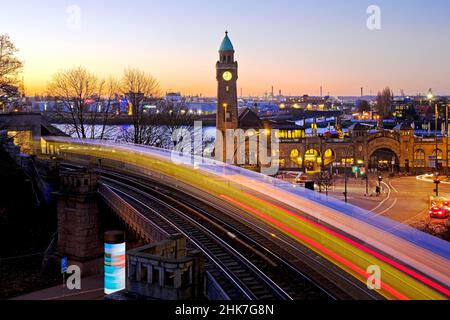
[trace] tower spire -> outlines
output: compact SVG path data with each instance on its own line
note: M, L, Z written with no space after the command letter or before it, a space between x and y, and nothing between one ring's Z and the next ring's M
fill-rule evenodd
M225 36L220 47L219 51L222 52L234 52L234 48L232 43L228 35L228 31L226 29L225 34Z

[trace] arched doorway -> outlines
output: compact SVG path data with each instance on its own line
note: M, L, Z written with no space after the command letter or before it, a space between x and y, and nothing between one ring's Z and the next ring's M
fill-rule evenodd
M291 167L294 168L301 168L303 163L303 159L298 149L292 149L290 155Z
M324 166L329 167L327 166L333 165L336 159L336 155L334 151L331 149L329 149L325 151L324 156L324 160L323 158L324 164Z
M305 153L305 167L307 172L310 173L317 173L321 171L321 167L322 163L321 154L317 150L311 149Z
M391 172L399 172L400 167L399 159L395 152L389 149L383 148L377 150L371 155L370 159L369 168L372 169L377 169L378 171Z

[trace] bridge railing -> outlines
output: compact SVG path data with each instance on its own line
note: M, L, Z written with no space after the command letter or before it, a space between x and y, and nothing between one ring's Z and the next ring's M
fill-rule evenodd
M168 239L170 235L164 230L125 201L116 193L104 184L100 184L99 189L99 193L104 201L124 223L144 239L148 242L159 242L163 240Z

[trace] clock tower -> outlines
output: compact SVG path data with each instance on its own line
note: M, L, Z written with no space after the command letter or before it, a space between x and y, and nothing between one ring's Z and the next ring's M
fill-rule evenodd
M227 32L223 40L219 52L219 60L216 65L218 88L218 99L216 125L217 133L222 135L222 139L216 137L216 158L225 162L227 162L226 151L226 133L228 129L234 130L238 129L238 111L237 90L238 68L238 64L234 59L234 55L235 51ZM219 142L222 140L222 147Z

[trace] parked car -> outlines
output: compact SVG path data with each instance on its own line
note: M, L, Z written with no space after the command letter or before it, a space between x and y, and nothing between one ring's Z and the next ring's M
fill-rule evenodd
M441 219L445 219L449 217L449 209L446 209L448 208L444 206L438 207L440 206L433 206L429 211L430 217L432 218Z

